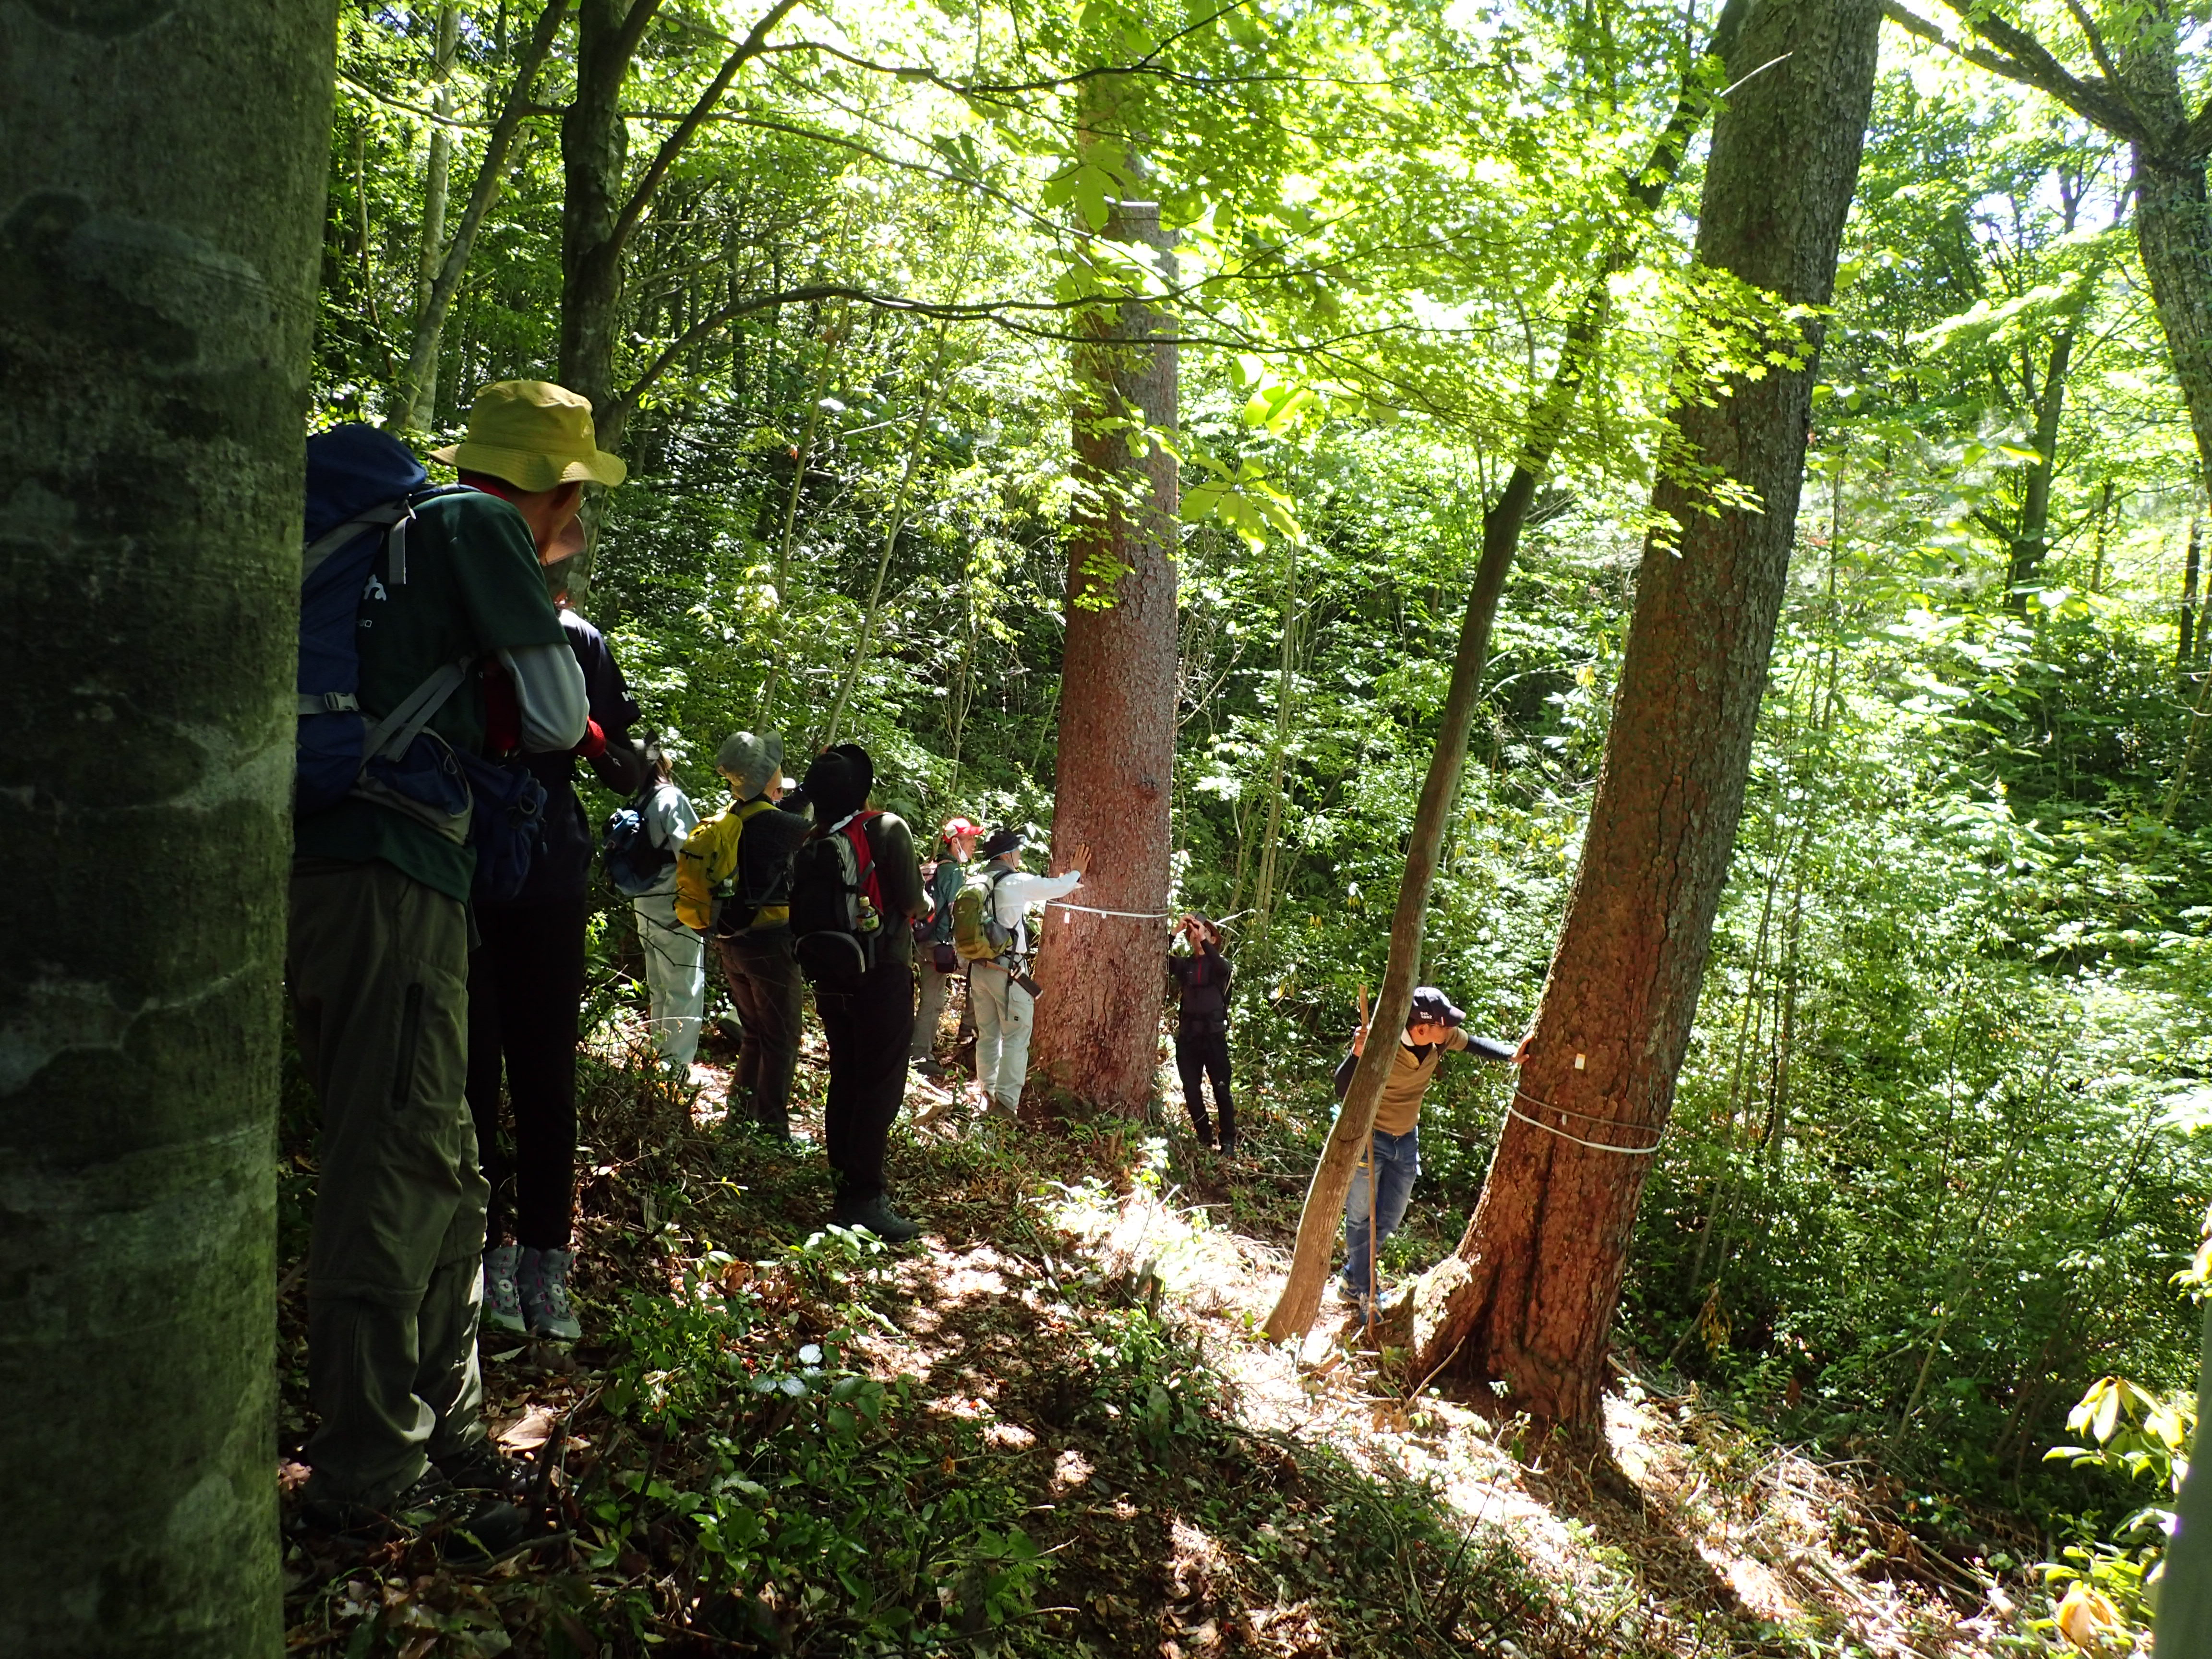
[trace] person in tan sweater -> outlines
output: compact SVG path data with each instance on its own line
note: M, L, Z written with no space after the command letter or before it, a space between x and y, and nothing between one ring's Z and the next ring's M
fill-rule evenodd
M1346 1209L1346 1257L1339 1293L1364 1314L1375 1279L1373 1255L1401 1224L1419 1170L1418 1120L1423 1099L1445 1052L1471 1052L1504 1063L1516 1063L1520 1056L1516 1047L1486 1037L1470 1036L1464 1029L1465 1014L1437 988L1422 985L1413 991L1407 1021L1376 1111L1370 1160L1355 1171ZM1346 1093L1367 1034L1363 1027L1335 1073L1334 1084L1340 1102Z

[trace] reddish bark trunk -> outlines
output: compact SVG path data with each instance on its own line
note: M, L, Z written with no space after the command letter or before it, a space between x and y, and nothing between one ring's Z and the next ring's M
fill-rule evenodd
M1155 1084L1165 950L1177 648L1176 537L1178 483L1175 459L1155 443L1132 455L1129 422L1171 430L1176 424L1177 359L1170 325L1150 307L1127 302L1107 315L1115 337L1149 343L1084 348L1076 366L1088 394L1074 416L1073 438L1082 500L1073 535L1054 785L1054 869L1079 848L1091 855L1076 903L1134 915L1048 911L1036 975L1043 993L1036 1023L1038 1068L1045 1083L1091 1106L1133 1116L1142 1114ZM1167 248L1155 204L1120 203L1103 233L1112 240Z
M1582 1425L1597 1416L1607 1342L1649 1158L1577 1144L1648 1148L1663 1128L1698 995L1716 907L1728 871L1793 536L1810 411L1818 319L1804 329L1804 366L1737 380L1724 397L1679 408L1674 418L1698 465L1755 491L1764 511L1712 510L1705 490L1666 480L1655 491L1655 507L1680 526L1678 547L1647 543L1610 738L1569 914L1546 986L1516 1110L1506 1121L1480 1204L1457 1253L1419 1286L1413 1308L1415 1367L1506 1382L1510 1404L1543 1420ZM1763 0L1728 60L1738 88L1717 123L1701 215L1698 260L1795 303L1825 304L1831 294L1841 231L1856 180L1875 64L1879 0Z

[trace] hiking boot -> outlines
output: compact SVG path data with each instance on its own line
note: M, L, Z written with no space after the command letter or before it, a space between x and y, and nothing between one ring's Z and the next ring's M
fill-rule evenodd
M1224 1159L1232 1158L1237 1155L1238 1142L1235 1133L1231 1131L1222 1135L1218 1145L1218 1155Z
M911 1061L911 1069L922 1077L934 1082L944 1082L949 1075L945 1067L933 1057L925 1057Z
M444 1473L433 1465L413 1484L382 1504L332 1498L310 1498L301 1506L301 1517L307 1524L337 1535L364 1542L384 1542L404 1531L437 1533L441 1556L456 1560L482 1560L507 1552L523 1541L530 1530L528 1516L513 1503L457 1491Z
M484 1252L481 1320L482 1326L505 1334L521 1336L528 1333L520 1298L516 1278L521 1248L512 1243L499 1245Z
M568 1249L542 1250L524 1247L518 1274L518 1292L521 1309L530 1335L572 1343L581 1336L581 1328L572 1310L566 1282L574 1255Z
M919 1237L922 1231L917 1224L900 1215L881 1194L861 1204L839 1203L833 1212L833 1223L842 1227L868 1231L887 1243L902 1244Z
M433 1467L456 1491L493 1493L512 1498L526 1492L531 1480L531 1470L486 1437L446 1457L433 1460Z

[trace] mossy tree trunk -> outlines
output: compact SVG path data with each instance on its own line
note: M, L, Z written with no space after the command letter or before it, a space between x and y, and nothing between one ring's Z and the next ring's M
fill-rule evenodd
M1655 490L1655 520L1679 526L1674 541L1647 541L1607 747L1568 915L1539 1008L1516 1109L1505 1123L1478 1207L1456 1255L1420 1284L1414 1298L1413 1368L1422 1375L1450 1364L1468 1378L1506 1382L1510 1405L1545 1420L1582 1425L1597 1417L1607 1344L1650 1157L1593 1147L1648 1148L1664 1127L1702 982L1713 919L1730 860L1794 534L1809 422L1820 322L1781 320L1770 343L1797 362L1734 381L1725 396L1678 406L1674 420L1693 465L1753 493L1756 510L1712 498L1706 485L1666 477ZM1877 55L1879 0L1759 0L1728 60L1735 89L1717 120L1705 182L1697 261L1798 306L1823 307L1831 296L1843 224L1855 188Z
M0 922L0 1468L9 1518L0 1562L0 1653L233 1659L283 1650L274 1468L274 1168L304 414L331 105L335 9L331 1L7 3L0 14L0 432L9 459L0 517L0 585L11 659L0 693L0 851L16 878Z

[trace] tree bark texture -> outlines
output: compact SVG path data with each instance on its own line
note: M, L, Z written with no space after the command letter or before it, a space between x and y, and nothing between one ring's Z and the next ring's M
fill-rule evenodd
M1481 551L1450 673L1438 736L1413 820L1389 936L1389 954L1374 1015L1374 1030L1402 1030L1419 972L1426 912L1471 735L1495 617L1528 515L1573 408L1605 323L1610 276L1627 262L1625 241L1615 248L1568 323L1553 377L1531 402L1519 459L1503 490L1484 512ZM1366 1152L1395 1045L1376 1043L1363 1055L1308 1189L1289 1273L1265 1328L1273 1340L1304 1334L1317 1315L1352 1173ZM1621 180L1626 196L1646 211L1656 209L1705 112L1693 65L1669 119L1644 168ZM1743 27L1751 0L1726 0L1704 57L1728 58Z
M2207 206L2205 149L2193 134L2180 79L2172 21L2153 16L2144 18L2117 63L2130 106L2149 125L2131 137L2130 151L2138 247L2176 379L2181 387L2204 477L2212 480L2212 215Z
M10 461L0 493L0 587L12 659L0 685L0 853L20 878L0 917L0 1466L10 1518L0 1560L0 1654L230 1659L283 1650L274 1458L274 1165L304 420L331 107L333 1L172 0L172 4L0 0L0 434Z
M1577 1145L1650 1147L1665 1125L1702 980L1713 918L1729 861L1792 542L1808 432L1819 323L1804 324L1805 366L1735 380L1725 397L1678 406L1674 421L1697 462L1755 491L1764 510L1712 509L1701 488L1666 477L1655 490L1655 507L1680 526L1677 545L1647 540L1610 737L1567 918L1543 995L1515 1110L1506 1121L1478 1207L1457 1253L1416 1288L1413 1366L1508 1382L1510 1404L1542 1420L1584 1425L1597 1416L1607 1342L1649 1158ZM1705 179L1698 260L1793 303L1822 305L1830 298L1842 227L1856 183L1876 60L1878 0L1759 0L1728 61L1736 88L1717 121Z
M619 100L640 27L654 9L654 0L582 0L578 8L574 93L560 126L565 175L562 229L562 292L558 351L559 383L590 399L595 410L605 410L615 396L612 378L623 276L623 247L616 234L627 161L628 132Z
M1075 902L1127 915L1048 910L1036 974L1043 995L1037 1026L1037 1067L1050 1086L1103 1111L1140 1116L1154 1090L1166 945L1178 641L1177 577L1178 477L1174 456L1139 433L1140 427L1172 430L1177 420L1177 356L1170 322L1143 303L1125 302L1106 313L1103 332L1123 343L1079 348L1076 368L1085 394L1073 421L1080 501L1069 547L1069 580L1054 780L1054 863L1085 847L1091 856ZM1154 204L1121 201L1103 233L1109 239L1165 250L1171 245Z

